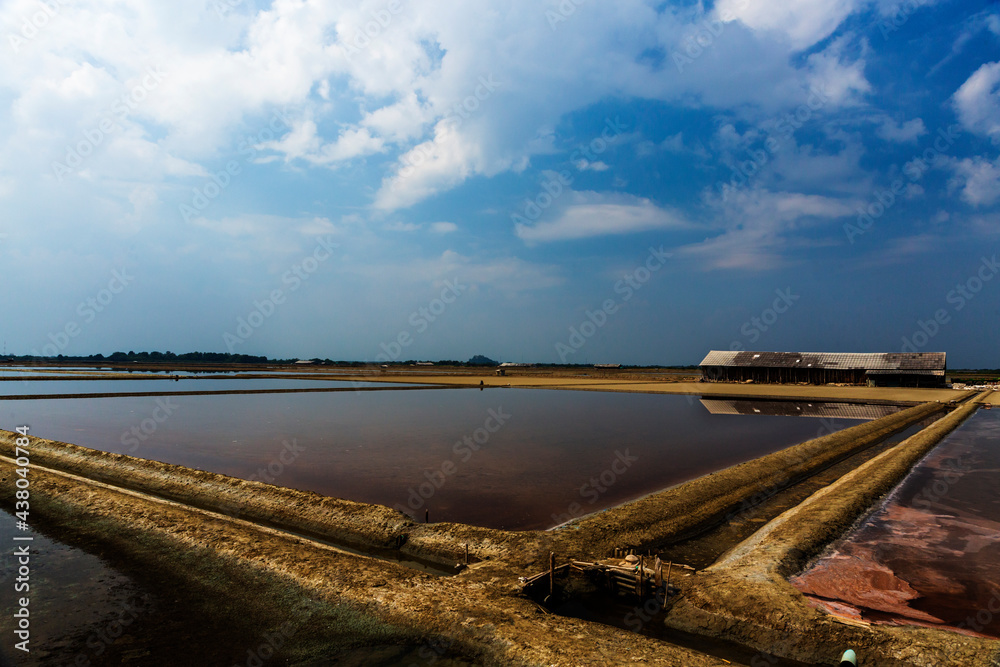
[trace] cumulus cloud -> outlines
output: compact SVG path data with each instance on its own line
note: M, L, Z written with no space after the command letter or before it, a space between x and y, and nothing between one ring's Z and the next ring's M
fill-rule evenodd
M964 127L971 132L989 137L996 143L1000 143L1000 62L983 63L963 84L954 95L953 103L960 120Z
M899 143L916 143L919 137L927 133L927 131L922 119L918 118L903 122L898 124L887 116L882 118L877 127L876 132L880 137L888 141Z
M1000 199L1000 157L992 161L979 157L951 161L951 165L955 175L952 183L954 187L960 188L962 199L973 206L988 206Z
M871 91L871 86L864 74L865 61L861 59L850 62L843 56L839 45L835 45L823 52L812 54L807 60L810 76L811 88L822 94L824 103L836 106L858 104L862 95Z
M403 209L460 185L470 178L526 169L534 155L553 151L552 130L566 115L610 97L684 101L774 112L801 104L811 86L825 76L835 103L867 90L862 64L828 54L798 66L789 60L789 51L825 38L856 5L846 0L821 5L798 0L779 10L739 0L719 4L733 13L724 35L684 72L665 71L643 55L674 50L686 34L713 16L701 7L657 8L642 0L580 5L568 25L551 29L542 6L531 0L471 5L455 0L412 0L391 11L382 0L323 2L281 1L259 10L246 6L220 13L203 0L180 0L170 5L138 4L126 12L109 12L101 0L84 0L62 5L59 14L16 52L0 52L0 89L12 98L15 140L0 156L0 165L24 165L24 156L51 156L101 118L110 105L142 84L148 68L161 68L164 76L121 122L123 129L99 147L112 159L88 163L94 179L130 174L137 163L173 166L150 176L154 188L171 177L206 174L218 159L240 145L257 152L256 161L279 160L315 168L331 168L378 155L383 183L372 193L376 209ZM28 0L16 0L0 8L0 21L14 29L34 5ZM602 171L607 162L589 160L583 168ZM771 38L774 31L787 38L780 44ZM515 34L519 48L508 48Z
M661 207L648 199L629 195L611 194L592 192L574 192L570 194L571 203L557 212L553 219L540 222L531 225L520 223L515 224L515 234L524 241L530 243L538 243L573 240L602 236L634 233L656 229L679 229L687 226L682 217L677 213Z
M454 232L458 230L458 226L452 222L435 222L430 225L431 232L441 234L445 234Z
M760 189L741 192L724 202L714 202L714 209L723 232L701 242L683 246L678 251L679 256L698 260L704 268L761 270L775 268L789 263L789 252L809 244L800 234L805 230L855 213L851 200L791 192L773 192Z
M797 50L805 49L830 36L850 14L866 4L863 0L830 0L822 3L811 0L789 0L779 3L768 3L745 0L720 0L716 6L716 14L724 20L738 20L754 30L786 40Z

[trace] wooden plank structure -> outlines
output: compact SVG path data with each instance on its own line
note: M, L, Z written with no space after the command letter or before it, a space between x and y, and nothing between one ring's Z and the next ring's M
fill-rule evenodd
M646 557L640 556L637 565L627 567L602 563L572 560L557 566L556 554L550 553L548 569L532 576L520 578L522 589L527 593L538 593L537 587L547 581L547 594L544 598L547 602L555 593L557 579L572 576L584 576L613 594L621 593L634 595L641 601L653 599L664 605L669 597L678 593L679 589L671 584L671 572L675 564L671 562L665 563L656 555L653 561L647 563ZM677 564L677 567L693 570L690 566ZM617 554L625 550L615 550Z

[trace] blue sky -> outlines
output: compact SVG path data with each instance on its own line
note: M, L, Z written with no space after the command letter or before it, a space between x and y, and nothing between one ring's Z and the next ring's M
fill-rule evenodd
M0 331L9 353L86 354L119 350L228 351L282 357L353 359L465 359L480 353L506 361L656 364L697 363L708 349L839 351L947 351L951 367L1000 367L995 345L1000 300L1000 12L989 2L867 0L685 3L511 0L470 3L445 0L135 2L119 0L10 0L0 5L0 260L3 264Z

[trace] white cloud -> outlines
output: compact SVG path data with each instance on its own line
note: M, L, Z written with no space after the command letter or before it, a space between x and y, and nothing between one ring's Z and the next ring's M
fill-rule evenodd
M679 249L678 255L698 260L705 268L761 270L776 268L789 262L789 251L808 245L810 241L796 240L796 233L806 228L820 226L831 220L852 215L854 210L852 201L792 192L771 192L764 189L738 193L725 202L715 202L716 213L724 230L721 234Z
M413 232L421 230L421 225L414 223L405 223L400 221L396 221L385 225L384 229L396 232Z
M961 188L962 199L974 206L988 206L1000 199L1000 157L993 161L979 157L951 161L951 165L955 174L953 185Z
M914 256L940 252L945 240L939 236L931 234L921 234L912 236L897 237L889 240L888 245L881 250L887 263L905 259Z
M431 232L442 234L452 233L458 230L458 226L454 223L450 222L435 222L430 225Z
M892 119L887 116L882 118L876 130L878 136L888 141L900 143L916 143L919 137L927 133L925 126L922 119L918 118L898 124Z
M474 173L487 171L486 161L481 145L471 137L467 138L444 123L440 123L434 139L421 143L403 155L396 173L384 179L375 201L375 208L389 210L409 207L441 191L452 188ZM502 166L495 169L494 173L502 170Z
M575 162L574 165L579 171L591 171L600 172L608 170L609 166L603 161L597 161L591 162L585 159L580 159Z
M862 0L827 0L820 2L813 0L788 0L778 3L770 3L751 0L720 0L716 5L715 14L725 21L738 20L756 31L776 35L790 43L795 50L806 49L832 34L848 15L867 3Z
M519 223L515 225L515 234L525 242L533 243L572 240L609 235L626 234L655 229L681 228L687 226L682 217L676 213L660 207L648 199L627 195L608 194L592 192L573 192L571 196L572 202L557 213L554 219L530 225Z
M940 0L877 0L878 12L883 16L890 16L894 17L899 14L908 19L910 15L919 8L924 7L928 7L935 4Z
M456 281L468 285L473 293L487 288L508 294L514 294L546 289L563 284L564 280L558 268L553 266L528 262L512 256L502 257L469 257L452 250L446 250L438 256L406 261L399 261L388 264L357 263L349 267L350 271L379 283L402 285L423 284L440 285L445 280Z
M965 128L971 132L989 137L996 143L1000 143L1000 62L992 62L981 65L958 90L954 95L953 102L960 120Z
M843 61L840 45L834 44L824 52L811 55L807 60L808 66L811 73L810 82L813 89L822 95L821 100L824 106L829 103L841 106L857 104L861 96L872 89L864 74L865 61L861 59L848 63Z
M615 96L741 109L748 114L788 112L808 97L810 84L828 84L833 103L846 103L868 90L863 61L849 62L829 49L803 64L790 57L790 50L827 36L858 3L841 0L823 4L795 0L779 9L740 0L722 2L739 18L684 72L665 71L642 57L647 51L670 51L712 16L700 6L655 8L645 0L593 3L574 12L571 29L550 30L543 7L533 0L471 4L454 0L411 0L369 36L372 15L387 8L383 0L313 2L284 0L255 11L248 3L220 17L206 0L179 0L168 5L138 3L127 12L111 11L104 0L82 0L63 6L58 17L19 53L0 52L0 94L10 95L15 120L11 150L0 149L0 174L24 165L24 156L50 156L107 112L109 105L141 83L149 67L162 67L165 76L124 121L124 131L100 147L108 160L90 160L92 182L131 173L141 162L154 188L170 177L202 176L243 142L269 153L257 160L278 159L328 169L375 154L381 185L374 189L374 206L384 210L406 208L474 178L525 169L533 156L555 150L553 129L570 113ZM32 0L15 0L0 7L0 20L14 26L33 4ZM590 159L584 168L602 171L609 162ZM773 40L775 30L788 39Z

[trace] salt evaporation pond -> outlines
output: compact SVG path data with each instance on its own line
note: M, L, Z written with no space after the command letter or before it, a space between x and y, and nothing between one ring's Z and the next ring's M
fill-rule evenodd
M166 377L143 379L138 378L114 379L92 379L10 380L0 381L0 396L74 394L197 391L211 391L304 389L309 388L334 388L351 389L369 387L392 388L415 385L411 383L403 384L380 382L285 378L256 378L252 379L233 377L206 376L202 377L182 377L174 381Z
M980 410L923 459L896 489L856 530L831 546L815 565L791 582L830 612L870 621L952 628L967 633L1000 638L1000 412Z
M497 388L297 394L14 400L0 401L0 426L7 429L29 424L32 435L302 489L353 500L394 506L422 520L428 510L432 521L454 521L508 529L545 528L860 422L856 419L799 419L776 416L712 415L694 397L663 395Z

